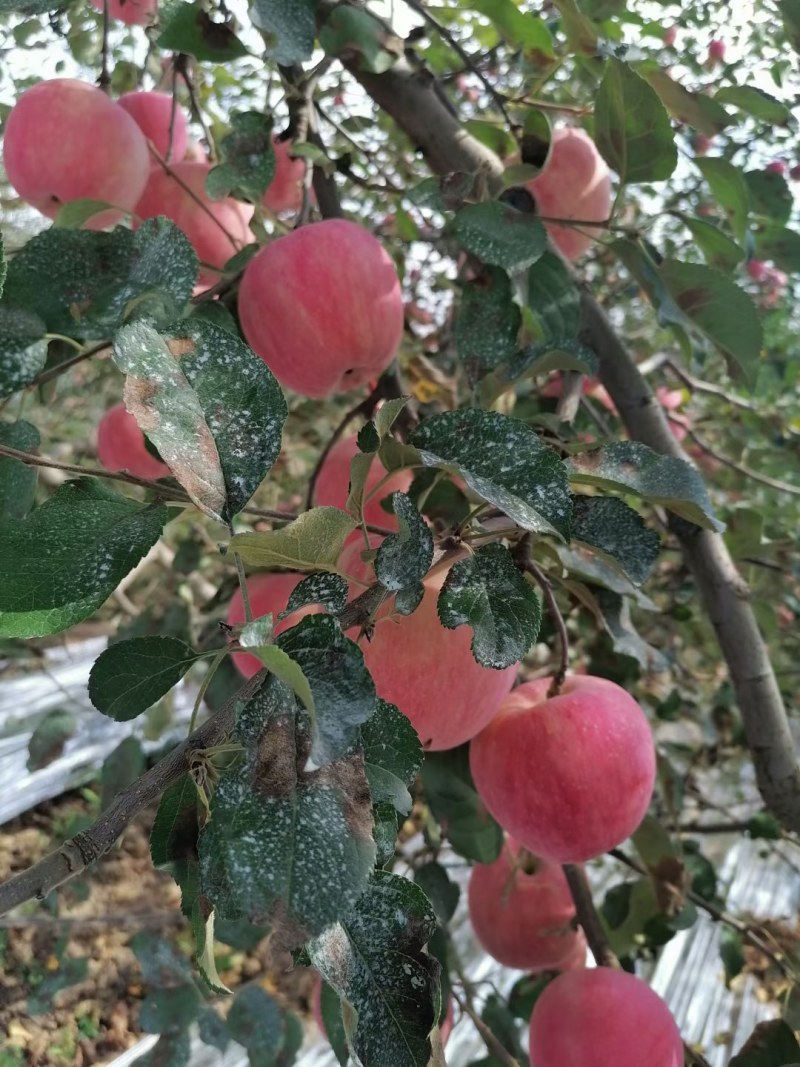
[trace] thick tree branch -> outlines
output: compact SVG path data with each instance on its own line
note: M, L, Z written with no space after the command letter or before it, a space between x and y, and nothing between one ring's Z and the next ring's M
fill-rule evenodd
M735 689L761 793L766 804L789 829L800 830L800 768L783 703L766 648L748 600L749 593L720 536L671 517L670 522L701 593L705 609L713 625ZM402 58L382 75L359 70L357 59L343 58L344 65L378 105L395 121L425 157L432 170L440 175L456 171L483 174L491 191L500 192L503 165L496 155L469 135L439 95L434 76L424 69L414 69ZM601 380L610 393L631 437L661 452L686 460L686 455L672 435L660 406L656 403L635 362L597 302L587 292L582 297L583 339L598 355ZM322 19L335 5L325 0L319 5Z

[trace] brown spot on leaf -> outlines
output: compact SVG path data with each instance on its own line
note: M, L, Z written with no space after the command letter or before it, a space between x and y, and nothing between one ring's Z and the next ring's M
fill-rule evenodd
M695 287L697 288L687 289L675 295L676 302L681 309L688 314L700 310L708 305L711 299L711 295L708 289L701 287Z
M143 432L149 434L158 429L159 423L158 415L151 402L158 393L158 387L150 380L137 378L129 375L126 380L123 395L124 401L128 411L132 413Z
M680 858L667 856L661 859L658 864L651 868L654 880L654 887L657 903L662 913L667 916L674 916L683 908L685 901L685 892L688 887L690 880L688 873Z
M253 763L253 789L262 798L284 798L290 796L297 787L299 775L297 743L294 716L282 715L269 720L258 740L256 753Z
M188 337L173 337L166 340L166 345L172 356L178 361L182 356L193 354L196 348L194 341Z
M373 823L371 794L364 767L363 757L362 753L355 753L343 759L328 765L314 772L309 776L309 780L313 777L317 783L337 787L342 795L342 810L350 832L355 839L369 842L372 837Z

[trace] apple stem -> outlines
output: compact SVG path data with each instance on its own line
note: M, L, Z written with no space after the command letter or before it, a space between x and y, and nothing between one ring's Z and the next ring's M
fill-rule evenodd
M595 907L585 868L582 864L565 864L563 868L575 906L578 921L585 934L587 942L598 966L620 969L621 965L609 943L601 921Z
M531 534L526 534L520 541L515 554L518 564L524 572L530 574L542 590L547 609L559 635L560 655L558 669L554 674L548 693L548 698L559 694L568 670L569 662L569 638L565 620L557 603L551 582L543 570L531 559Z

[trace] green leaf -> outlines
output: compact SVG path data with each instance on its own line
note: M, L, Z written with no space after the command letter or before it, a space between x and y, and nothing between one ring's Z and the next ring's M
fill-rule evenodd
M508 204L495 200L464 206L458 211L446 230L466 250L488 265L500 267L510 273L524 270L533 264L547 249L547 234L541 221L534 213L518 211Z
M10 457L0 455L0 519L22 519L27 515L34 503L37 480L37 468ZM0 421L0 444L25 452L35 452L40 442L40 432L30 423L22 420L13 423Z
M516 352L512 358L499 365L495 371L482 382L481 395L484 403L490 403L509 388L512 384L523 379L549 374L555 371L575 371L582 374L595 375L599 363L593 351L573 338L553 340L530 346Z
M176 2L164 6L159 12L161 32L156 43L159 49L189 54L201 61L216 63L225 63L248 55L248 50L235 34L227 22L213 20L201 3L190 3Z
M312 963L348 1005L342 1013L351 1054L365 1067L426 1067L432 1054L428 1037L439 1012L439 963L423 950L436 929L436 916L421 890L408 880L383 871L376 871L363 895L348 914L308 946Z
M747 184L741 170L726 160L716 157L696 158L695 163L709 187L714 197L725 213L737 242L744 247L746 242L749 210L749 196Z
M127 406L193 501L208 515L226 523L244 507L278 456L287 409L280 387L268 368L243 342L223 328L204 320L185 320L160 332L142 321L119 330L114 343L114 360L127 377L124 396Z
M27 997L27 1012L31 1015L38 1015L53 1011L53 1000L57 993L69 987L85 981L88 973L88 957L71 957L64 955L59 961L56 969L48 972L32 994Z
M800 1061L800 1045L791 1028L782 1020L777 1019L759 1023L740 1051L729 1061L729 1067L795 1067Z
M537 65L544 65L555 57L552 35L545 21L533 13L521 11L512 0L470 0L469 8L481 13L491 21L505 41L515 49L521 46L527 61Z
M3 304L37 314L45 322L47 330L85 341L105 340L125 321L146 316L164 321L175 318L188 302L197 278L198 260L184 232L165 218L146 219L135 233L121 226L108 233L84 230L48 229L29 240L9 265Z
M729 987L732 980L742 972L746 963L743 939L741 933L729 927L721 927L720 932L720 940L719 951L725 970L725 984Z
M342 1016L341 1002L335 991L320 976L320 1010L324 1025L325 1035L341 1067L347 1067L349 1056L345 1031Z
M80 229L94 216L109 209L113 209L114 205L109 202L87 198L81 198L65 203L60 207L53 223L54 228Z
M375 686L365 665L361 648L342 633L338 623L329 615L305 616L296 626L283 632L277 639L278 646L299 666L308 682L313 696L314 712L312 724L313 738L311 757L319 767L343 756L357 740L358 729L374 712L376 705Z
M167 788L162 795L150 835L150 851L152 862L156 867L196 857L195 849L198 829L199 799L197 786L189 774L185 774Z
M264 33L268 52L280 64L288 65L301 62L309 58L313 50L316 29L315 24L316 0L255 0L250 9L250 16L255 26Z
M573 540L588 544L618 564L634 585L641 585L647 580L660 551L660 537L656 531L648 529L640 515L618 498L575 496L573 504L574 512Z
M692 217L680 212L674 213L690 231L709 266L730 274L744 258L744 250L713 223L702 219Z
M783 22L784 31L789 42L796 52L800 55L800 0L778 0L778 6Z
M527 274L527 286L526 303L537 319L546 341L563 340L577 337L581 319L580 306L580 295L567 266L563 259L554 252L546 251L536 263L532 265Z
M743 379L752 386L757 374L763 337L760 321L754 303L741 288L721 273L703 265L686 263L668 259L659 265L659 274L673 300L694 327L710 340L724 358L732 376Z
M286 609L279 614L278 619L284 618L300 608L314 604L321 604L329 614L336 615L340 614L346 605L349 594L349 588L346 579L337 574L314 573L301 580L290 595Z
M319 33L319 43L327 55L343 59L363 71L376 74L386 73L402 54L402 41L390 33L383 22L365 10L343 5L334 8L327 18Z
M230 1041L230 1035L226 1022L213 1007L203 1007L200 1012L198 1018L198 1035L203 1043L216 1048L221 1052L225 1051Z
M407 718L393 705L379 698L376 712L362 725L360 733L366 773L371 787L373 805L389 803L404 815L411 811L411 799L408 789L414 781L423 763L423 750L415 730Z
M309 510L281 529L262 533L245 533L234 536L230 541L229 550L236 553L249 565L267 568L283 567L293 570L313 570L335 571L338 559L348 535L356 528L356 521L344 511L330 506L322 506Z
M4 302L0 307L0 398L11 395L31 383L43 368L47 358L46 325L39 316L27 310L8 307Z
M373 424L380 442L388 435L397 418L408 403L410 398L405 396L388 399L384 402L375 414Z
M237 991L227 1016L227 1025L231 1037L249 1051L251 1064L272 1067L278 1063L277 1057L287 1050L287 1044L291 1044L294 1027L292 1015L281 1008L277 1001L258 984L249 984ZM288 1064L291 1060L287 1059L282 1061Z
M259 625L257 621L244 628L241 635L240 644L258 657L268 670L292 689L312 717L315 715L316 709L313 694L308 680L299 665L278 646L269 644L250 644L247 640L248 630Z
M669 118L655 90L626 64L611 57L607 62L606 72L597 92L595 107L595 142L602 156L624 184L666 180L672 174L677 164L677 150Z
M762 217L777 225L783 225L789 220L793 207L794 199L786 179L779 173L765 169L744 172L744 179L748 189L750 209L754 215Z
M598 622L603 626L611 638L614 651L620 655L626 655L636 660L644 672L664 671L669 669L670 663L666 656L658 649L646 642L637 631L631 619L631 602L629 598L610 590L599 588L593 590L594 608Z
M229 119L230 131L219 140L219 150L222 162L209 172L206 179L206 190L211 199L223 199L231 194L258 203L275 176L276 162L272 141L273 117L253 111L243 112L232 112Z
M473 629L471 648L475 660L486 668L503 669L521 660L537 639L542 619L542 606L536 593L515 564L509 550L500 544L490 544L478 549L474 554L454 564L448 573L438 597L437 608L439 619L446 628L453 629L466 624Z
M158 988L147 995L141 1005L139 1012L139 1024L145 1032L170 1034L177 1030L183 1031L195 1021L202 1006L202 999L198 990L194 985L182 984L175 987Z
M454 850L467 859L483 863L493 863L501 853L504 833L486 809L475 788L469 768L469 745L445 751L427 753L421 773L423 794L435 818L441 825Z
M445 868L441 864L432 861L417 868L414 873L414 880L423 891L434 909L438 922L443 925L447 925L454 915L460 896L459 886L450 879Z
M563 30L567 37L570 50L574 53L589 55L593 55L597 52L598 38L597 31L591 21L584 16L575 0L555 0L554 5L558 10L561 16Z
M162 1034L152 1049L136 1059L137 1067L187 1067L191 1058L191 1044L188 1029L169 1030Z
M519 306L514 302L511 283L507 274L498 268L487 268L476 278L463 285L455 322L455 342L458 355L469 381L473 385L503 361L512 357L518 349L517 339L522 319Z
M747 832L749 836L755 839L778 840L782 837L782 829L780 824L773 814L768 811L763 811L757 813L749 818L747 822Z
M397 533L386 536L379 546L375 562L375 573L378 580L385 588L395 591L417 584L427 573L433 558L434 543L431 531L408 496L401 492L394 492L391 497L394 513L397 518L399 529Z
M498 413L474 409L462 409L433 416L422 423L411 437L411 444L419 450L424 465L455 468L474 492L496 506L525 529L535 532L569 535L571 512L571 500L565 468L555 453L545 446L535 432L520 421Z
M655 91L671 115L680 123L684 123L711 138L726 128L730 123L730 116L721 105L702 93L689 91L676 81L661 67L644 64L639 67L642 76ZM695 160L699 164L705 160Z
M632 493L651 503L666 507L688 521L704 528L721 531L725 525L717 520L703 480L695 468L685 461L659 453L638 442L613 442L607 446L573 456L567 462L571 481L596 486L608 490Z
M104 761L101 774L101 806L103 810L108 807L117 794L132 785L144 772L146 764L144 752L140 740L132 735L123 739Z
M103 604L124 577L157 542L169 514L165 507L140 503L111 491L95 479L83 478L63 484L49 500L23 520L3 519L0 526L0 635L12 637L35 637L58 633L88 617Z
M29 741L26 768L31 772L39 770L51 763L61 755L65 744L75 734L76 718L71 712L61 709L54 709L46 714L37 724Z
M782 229L768 229L756 234L755 239L756 251L759 258L773 261L776 266L788 273L800 273L800 233L789 229Z
M199 655L186 643L173 637L141 637L116 643L102 652L92 667L89 678L89 696L97 710L117 721L129 721L145 711L177 684Z
M729 104L770 125L784 126L791 120L791 112L781 101L763 90L754 86L734 85L721 87L714 95L714 100L722 104Z
M201 888L222 919L246 918L258 925L271 924L275 947L290 949L299 946L347 913L365 888L375 857L369 790L359 753L311 772L304 769L311 749L307 718L288 687L270 677L256 695L240 711L232 738L245 749L239 761L222 771L211 801L211 820L200 834Z

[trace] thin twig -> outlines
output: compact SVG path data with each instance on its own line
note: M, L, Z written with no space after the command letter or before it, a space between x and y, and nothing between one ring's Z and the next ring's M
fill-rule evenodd
M29 384L28 388L34 388L46 384L74 366L111 347L111 341L103 341L72 356L40 374Z
M110 0L103 0L102 17L101 69L98 81L98 87L105 93L109 93L111 79L108 68L109 48L109 27L110 21L109 4Z
M564 618L557 603L551 582L546 574L532 559L530 553L531 545L530 534L521 539L514 554L520 567L532 576L541 589L551 618L559 635L560 656L558 669L553 677L548 696L558 695L567 673L569 664L569 638Z
M464 1014L468 1016L476 1028L492 1057L507 1067L519 1067L518 1061L511 1055L467 1001L463 998L453 989L452 994Z
M716 385L697 378L691 375L675 361L668 358L663 361L663 365L671 370L690 390L720 397L732 405L747 411L754 411L753 405L746 400Z
M676 425L680 425L702 451L710 456L718 462L749 479L784 493L800 497L800 487L759 473L727 457L712 447L691 428L687 426L680 420L676 419L668 414L667 418Z
M586 937L587 942L598 966L620 969L620 963L610 945L601 921L594 905L592 894L584 866L580 864L564 864L563 869L575 906L577 919Z

